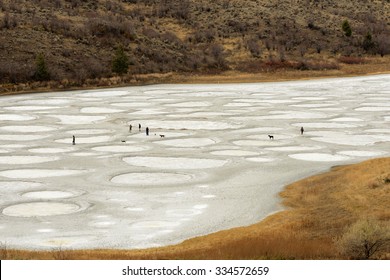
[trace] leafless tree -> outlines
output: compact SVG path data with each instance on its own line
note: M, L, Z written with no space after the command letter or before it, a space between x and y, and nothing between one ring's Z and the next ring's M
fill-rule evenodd
M378 52L381 56L382 57L388 54L390 54L390 35L388 34L382 34L378 36L377 40L377 44Z
M342 237L336 241L341 254L345 257L353 259L368 259L373 258L374 255L383 252L388 252L390 248L390 235L389 224L384 224L374 219L365 219L357 221L357 222L349 227Z

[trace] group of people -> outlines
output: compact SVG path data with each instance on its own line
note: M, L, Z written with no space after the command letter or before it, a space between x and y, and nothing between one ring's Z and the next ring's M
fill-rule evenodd
M149 134L149 129L147 126L145 130L146 132L147 137ZM132 126L130 123L129 128L129 132L133 131L132 130ZM138 128L140 132L141 130L141 124L138 124Z
M73 134L72 140L72 144L75 145L76 143L76 139L74 135ZM145 131L147 136L149 136L149 127L146 127ZM130 123L129 128L129 132L131 132L133 127ZM139 131L141 131L141 124L139 124L138 127Z

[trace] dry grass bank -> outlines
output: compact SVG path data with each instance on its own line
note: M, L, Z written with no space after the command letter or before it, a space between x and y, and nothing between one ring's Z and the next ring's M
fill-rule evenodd
M340 258L333 241L344 232L347 227L359 219L367 217L372 217L384 222L390 223L390 158L379 158L352 165L335 167L328 172L307 178L287 186L280 195L287 210L272 215L261 222L250 226L231 229L188 240L178 245L152 249L140 250L89 250L34 252L2 249L2 259L152 259L336 259ZM384 259L390 259L390 252L377 257Z
M232 71L228 71L218 74L210 74L206 75L196 74L197 75L172 74L162 78L163 82L186 83L242 83L265 82L271 82L314 79L323 78L348 77L367 75L384 74L390 73L390 56L381 58L379 57L364 58L364 62L355 64L344 63L334 59L332 60L328 60L327 63L337 63L339 69L308 70L286 69L287 68L275 69L267 69L270 71L261 71L256 73Z

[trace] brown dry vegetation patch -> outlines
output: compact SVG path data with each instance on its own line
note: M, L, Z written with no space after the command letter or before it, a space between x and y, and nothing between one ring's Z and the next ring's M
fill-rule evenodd
M142 250L89 250L38 252L10 250L2 250L1 254L10 259L336 259L340 258L333 240L343 234L348 226L363 218L374 218L384 222L390 222L390 211L388 207L390 203L390 158L379 158L357 164L332 168L329 172L307 178L289 185L281 193L286 210L272 215L258 224L218 232L205 236L190 239L178 245ZM377 256L383 259L389 259L390 252Z
M22 1L0 0L0 83L4 85L0 91L35 91L35 86L28 86L38 80L34 73L36 69L36 58L40 53L44 56L54 89L82 87L87 84L100 85L115 74L111 66L116 46L122 45L131 62L128 71L133 80L137 81L136 76L147 74L163 74L173 72L185 75L214 73L229 70L241 71L239 65L276 61L276 67L279 62L309 60L299 71L329 69L329 59L341 63L358 63L361 57L389 56L390 52L389 28L390 2L386 1L342 0L317 1L301 0L294 1L280 0L261 1L245 0L172 0L168 1L150 0L64 0L50 1L42 0ZM341 28L343 20L348 20L352 29L352 36L346 36ZM345 57L344 61L337 61L340 56ZM251 69L243 69L244 73Z

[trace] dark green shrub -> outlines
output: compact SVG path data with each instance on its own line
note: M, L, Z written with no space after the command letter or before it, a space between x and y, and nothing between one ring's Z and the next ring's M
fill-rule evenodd
M44 54L39 54L36 59L36 69L34 75L34 79L38 81L46 81L50 79L50 74L47 68L44 56L42 55Z
M349 20L345 20L342 24L342 30L343 30L345 35L348 37L350 37L352 34L352 30L348 21Z
M115 56L113 60L112 67L112 71L117 74L122 75L127 73L128 71L129 64L129 60L124 51L123 47L121 46L119 46L116 51Z

